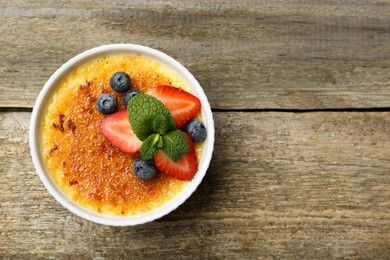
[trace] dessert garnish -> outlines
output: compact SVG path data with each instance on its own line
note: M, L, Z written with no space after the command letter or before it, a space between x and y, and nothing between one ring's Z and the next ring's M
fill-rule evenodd
M174 118L177 128L181 127L198 113L200 109L200 102L198 98L187 92L178 88L173 87L169 86L160 86L148 90L147 94L154 96L164 104L172 114Z
M141 157L137 157L133 164L133 171L136 176L141 179L145 180L149 180L153 178L156 174L157 170L154 162L153 159L148 159L150 160L144 159Z
M130 89L131 82L131 78L130 77L127 73L123 72L117 72L111 76L110 81L110 85L113 90L119 93L124 93Z
M125 93L123 97L123 103L125 107L127 107L129 100L136 95L140 93L138 90L134 89L131 89Z
M191 138L194 142L200 142L205 140L207 136L207 131L203 123L199 120L195 118L193 119L191 119L185 126L185 131Z
M180 157L180 159L176 162L172 161L163 151L159 150L157 154L154 158L155 163L158 169L164 173L173 177L180 180L190 180L194 177L198 170L197 158L196 155L193 142L188 135L184 134L186 138L189 145L189 151Z
M172 161L177 162L180 157L190 149L187 141L181 130L176 129L175 122L170 112L164 104L156 98L147 94L139 94L131 99L128 105L128 114L131 127L138 138L143 141L140 152L141 157L145 159L152 159L160 148Z
M123 110L107 116L101 121L100 127L100 131L106 138L110 143L116 147L121 151L127 153L134 153L139 151L141 147L142 141L140 141L134 133L129 123L127 110Z
M103 94L99 96L96 102L96 106L99 112L106 115L114 113L116 110L118 105L117 102L116 98L112 95L110 94Z
M198 164L193 141L199 142L205 140L207 133L203 124L200 120L193 118L200 112L200 102L198 98L187 92L171 86L160 86L148 90L147 93L141 93L137 90L133 89L127 89L123 99L127 109L107 116L102 120L100 127L101 132L109 142L123 152L130 153L135 153L139 151L140 155L133 163L133 171L136 176L144 180L148 180L154 177L156 173L156 167L162 172L177 179L184 180L192 180L198 169ZM110 80L111 87L115 90L111 81L119 73L115 73ZM179 129L182 127L188 134ZM120 75L126 79L121 73Z

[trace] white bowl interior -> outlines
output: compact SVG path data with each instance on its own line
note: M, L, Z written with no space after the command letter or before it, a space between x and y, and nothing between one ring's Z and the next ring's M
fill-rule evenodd
M161 52L151 48L143 46L130 44L112 44L98 47L84 52L71 59L60 67L49 79L44 86L39 95L34 106L30 124L30 131L29 135L30 149L33 163L43 184L57 201L70 211L85 219L101 224L117 226L128 226L140 224L152 221L161 217L169 213L183 203L196 189L205 175L210 163L214 146L214 123L210 106L205 94L198 82L188 70L178 62L169 56ZM104 56L116 55L117 54L139 54L152 60L156 61L177 73L191 90L193 94L199 98L201 102L201 111L203 119L208 135L205 141L202 154L199 163L199 169L193 180L187 183L181 191L176 196L161 207L146 213L139 214L132 216L116 216L101 214L88 209L75 202L63 192L61 188L57 185L46 168L42 155L41 138L41 128L43 117L47 104L55 89L68 74L75 69L86 62Z

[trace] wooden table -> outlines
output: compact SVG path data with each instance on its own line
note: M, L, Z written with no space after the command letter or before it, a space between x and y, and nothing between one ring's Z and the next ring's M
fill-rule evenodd
M69 259L174 258L226 258L230 259L277 258L302 259L357 258L390 259L390 0L370 1L308 1L206 1L106 1L111 3L72 1L11 1L0 0L0 259L55 258ZM110 43L136 43L159 49L176 58L191 71L203 87L212 106L216 128L216 144L212 162L204 180L194 195L174 212L152 223L133 227L112 227L95 224L82 219L60 206L42 185L32 164L29 153L28 136L30 115L37 95L48 78L61 64L86 49Z

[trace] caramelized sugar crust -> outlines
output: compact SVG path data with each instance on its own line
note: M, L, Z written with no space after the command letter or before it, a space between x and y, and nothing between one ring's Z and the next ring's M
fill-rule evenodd
M109 87L109 79L116 71L123 71L129 74L132 80L131 86L144 93L147 89L160 85L173 85L186 90L184 82L169 70L158 63L145 58L139 55L134 56L111 56L92 61L75 70L61 82L49 103L45 115L42 127L42 142L43 152L47 167L58 184L72 199L84 206L101 213L117 215L132 215L149 211L158 207L173 197L182 189L186 182L180 181L159 172L154 179L147 181L140 180L132 173L132 163L139 154L125 154L106 141L99 129L100 123L104 116L97 111L95 103L99 95L103 93L110 93L118 98L119 110L125 109L122 102L123 95L115 92Z

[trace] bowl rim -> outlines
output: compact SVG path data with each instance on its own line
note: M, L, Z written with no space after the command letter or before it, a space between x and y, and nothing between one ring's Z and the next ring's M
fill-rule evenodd
M195 78L181 63L161 51L145 46L134 44L122 43L124 44L116 44L104 45L87 50L71 58L55 71L44 85L39 94L34 105L30 122L29 140L30 152L34 166L44 186L55 199L64 207L73 213L87 220L100 224L115 226L132 226L142 224L153 221L170 213L187 200L197 188L204 177L209 166L214 148L215 135L214 122L210 105L204 92L198 81ZM115 54L140 54L144 57L154 60L164 65L178 74L196 96L200 99L202 118L208 133L198 165L198 171L193 180L187 183L177 195L161 206L148 212L127 216L117 216L98 213L82 206L71 199L55 182L46 168L43 161L40 140L40 130L44 111L46 107L46 101L49 99L61 80L73 70L85 62L104 56L109 56Z

